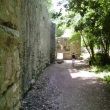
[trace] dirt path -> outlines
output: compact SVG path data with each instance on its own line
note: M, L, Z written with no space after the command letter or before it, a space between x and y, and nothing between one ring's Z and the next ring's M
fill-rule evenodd
M89 70L86 65L81 62L77 61L76 64L76 65L73 69L71 66L71 62L69 61L64 62L66 63L60 64L56 64L49 67L39 79L35 86L34 86L33 90L29 92L29 93L25 98L23 102L23 110L110 110L110 91L108 88L108 86L98 81L96 76L95 75L95 74L89 72Z

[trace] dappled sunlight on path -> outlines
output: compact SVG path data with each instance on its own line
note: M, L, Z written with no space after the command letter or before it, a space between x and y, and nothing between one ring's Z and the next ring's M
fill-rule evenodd
M110 96L108 91L109 91L105 84L104 84L100 81L96 79L100 78L100 76L99 75L94 73L95 72L90 72L90 68L88 64L87 65L85 61L77 60L75 61L75 65L73 68L71 64L72 63L71 60L67 60L63 62L65 63L60 64L56 64L54 65L54 69L55 73L53 77L56 79L54 83L55 83L61 92L61 98L60 109L58 110L109 110L110 106Z
M65 63L59 66L67 69L68 69L68 71L71 77L74 78L91 79L89 78L93 79L102 78L106 75L104 74L97 74L94 72L92 72L90 66L83 60L77 60L75 61L75 65L76 66L72 67L72 61L70 60L66 60L63 62Z
M63 62L65 63L60 64L56 64L58 63L52 65L44 71L44 75L43 73L41 77L42 80L39 79L34 88L27 96L25 99L26 103L25 107L30 108L28 109L23 109L26 110L110 110L110 90L107 85L96 79L100 78L95 73L91 72L90 71L90 67L82 60L83 61L76 60L75 65L73 68L71 64L72 62L69 60L65 61ZM33 100L34 98L34 102Z
M89 79L90 78L94 78L92 79L96 78L96 74L94 72L94 74L87 71L82 70L78 71L77 69L68 69L69 72L72 78L85 78Z

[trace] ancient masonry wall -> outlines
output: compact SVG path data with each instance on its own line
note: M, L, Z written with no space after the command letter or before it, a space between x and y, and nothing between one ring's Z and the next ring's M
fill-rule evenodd
M50 37L51 35L50 44L50 63L54 63L54 62L56 58L55 58L56 44L55 36L56 26L54 23L51 23L51 29L50 33L51 31L50 35L51 33Z
M54 42L53 36L55 36L51 34L51 21L50 23L48 12L45 6L44 0L0 0L0 110L19 110L20 104L20 102L23 96L37 79L38 77L46 67L50 64L51 60L51 46L54 46L49 42L53 41ZM53 53L54 55L54 51L52 51Z

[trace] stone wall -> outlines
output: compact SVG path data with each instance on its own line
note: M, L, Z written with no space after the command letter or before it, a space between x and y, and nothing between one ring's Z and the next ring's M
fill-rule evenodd
M22 4L21 17L21 26L20 30L21 36L24 42L23 43L23 50L22 54L23 60L22 59L23 77L23 91L26 92L30 86L31 84L38 76L42 71L50 62L50 27L50 23L48 14L47 10L44 5L42 1L43 0L23 0L21 4Z
M20 100L21 100L23 96L35 82L38 77L42 72L50 63L50 50L51 42L50 44L51 39L50 35L51 21L50 23L48 12L46 8L43 0L8 0L10 1L4 0L0 0L0 52L0 110L19 110L20 104Z
M56 48L58 49L56 49L57 53L63 53L63 59L66 60L71 60L71 56L73 52L74 53L78 59L79 56L80 58L81 52L81 40L80 36L79 39L78 39L72 43L70 43L69 38L59 37L61 38L57 38L56 40L57 44Z
M19 50L20 44L21 42L18 29L18 20L20 5L18 1L16 0L8 0L10 1L4 0L0 0L0 110L15 110L20 106L21 90L21 70L20 65Z
M50 37L51 35L50 44L50 62L53 63L54 63L54 62L56 58L55 58L56 44L55 36L55 32L56 28L55 30L56 26L54 23L51 23L51 33Z
M20 40L18 36L17 35L18 32L7 27L3 26L0 25L0 110L15 110L14 106L15 107L19 106L20 102L19 102L21 95L20 96L21 90L21 85L20 87L21 79L20 66L19 51L18 49L20 44ZM12 107L13 107L13 109L11 109Z

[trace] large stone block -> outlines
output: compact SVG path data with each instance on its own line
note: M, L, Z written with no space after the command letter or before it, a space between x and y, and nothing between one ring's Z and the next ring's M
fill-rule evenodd
M5 97L0 95L0 110L7 110L6 104L7 104Z
M21 93L20 95L21 91L21 88L19 84L21 83L19 81L21 80L17 81L17 82L13 84L13 86L9 88L5 96L5 99L7 103L6 105L8 109L6 110L16 110L13 108L17 108L19 110L20 105ZM18 107L18 105L19 105L19 106Z
M17 39L17 35L15 38L15 35L12 36L11 30L9 34L8 32L9 32L8 28L3 27L5 28L0 28L0 83L1 81L0 86L0 91L1 89L0 93L3 89L1 88L6 88L3 86L10 84L10 80L12 82L14 82L16 75L16 74L20 74L16 72L19 72L20 70L19 65L20 67L19 60L19 55L18 48L20 41L18 37ZM3 82L3 80L5 81L7 82Z
M18 32L7 27L3 26L0 25L0 98L1 96L0 101L0 110L12 110L12 109L14 105L14 104L20 96L19 91L21 90L20 87L20 79L21 81L20 74L21 76L20 71L20 66L19 51L18 49L20 44L20 40L18 34L19 36ZM15 99L12 97L16 97ZM19 84L18 82L19 80ZM16 82L16 86L15 84Z
M0 24L7 26L11 28L15 28L13 29L18 28L18 24L19 22L18 18L19 18L20 4L20 0L0 0Z

